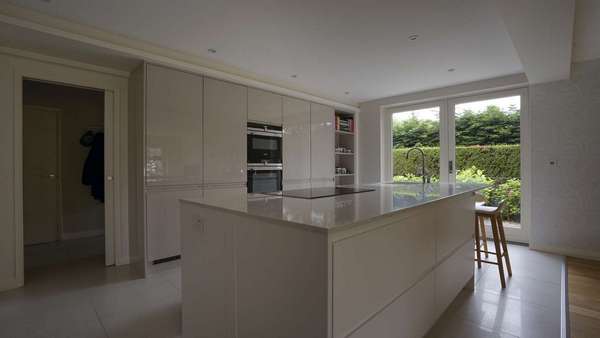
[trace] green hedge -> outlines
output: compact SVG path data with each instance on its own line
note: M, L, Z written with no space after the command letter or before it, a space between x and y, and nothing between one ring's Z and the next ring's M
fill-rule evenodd
M483 170L484 175L496 181L505 180L513 178L520 178L520 145L491 145L489 146L460 146L456 147L456 154L457 168L470 168L474 166L479 169ZM407 148L394 149L394 176L406 176L420 172L420 157L414 151L407 161L406 156ZM435 177L439 175L439 147L422 147L421 149L425 152L426 158L426 169L429 174L435 173Z

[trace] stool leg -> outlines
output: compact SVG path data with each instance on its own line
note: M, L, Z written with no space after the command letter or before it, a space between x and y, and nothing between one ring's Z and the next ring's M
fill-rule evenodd
M480 240L478 218L479 217L475 216L475 245L476 257L477 265L480 270L481 267L481 255L479 242Z
M498 228L501 241L503 250L503 254L504 258L505 258L507 271L509 276L512 276L512 270L506 240L505 235L502 218L501 219L501 215L499 215L498 218Z
M497 221L495 216L491 216L492 229L493 235L493 239L495 247L496 255L498 266L501 284L502 288L506 287L503 264L499 238L499 234Z
M481 217L480 215L479 220L481 231L481 235L485 252L485 257L487 258L489 257L488 252L489 251L488 247L486 230L485 225L484 219L485 221L485 219L482 215Z

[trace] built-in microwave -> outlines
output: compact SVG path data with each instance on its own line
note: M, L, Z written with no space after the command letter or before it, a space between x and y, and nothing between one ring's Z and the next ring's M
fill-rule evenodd
M281 126L274 126L255 123L248 123L247 130L247 159L248 165L269 164L282 164L282 141L283 131Z

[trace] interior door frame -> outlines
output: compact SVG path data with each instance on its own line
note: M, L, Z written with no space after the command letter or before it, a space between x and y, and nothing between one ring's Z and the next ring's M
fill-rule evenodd
M105 266L115 265L115 216L115 210L118 206L115 205L114 190L114 176L113 172L115 155L114 146L114 120L115 102L114 93L109 90L99 88L83 86L67 82L42 79L23 74L16 79L20 83L15 85L16 106L20 106L15 121L19 121L20 126L15 126L16 149L15 150L21 160L19 165L22 165L22 132L23 128L22 121L23 108L22 91L24 81L34 81L73 87L79 87L104 93L104 129L105 137L104 142L105 198L104 207L105 219L104 223L105 237ZM25 244L22 237L23 226L22 211L23 198L22 197L22 169L17 172L20 176L20 184L17 189L21 191L21 198L15 201L21 211L19 228L21 233L21 241L16 244L21 247ZM62 210L59 210L59 217L62 218ZM24 265L23 257L20 263ZM58 171L63 171L60 167Z
M435 107L439 107L440 111L439 113L440 143L440 183L449 183L448 165L449 157L448 158L449 147L448 140L449 140L447 104L446 99L441 100L433 100L403 105L395 105L387 107L383 110L382 129L382 170L381 174L382 182L389 183L393 183L393 161L392 154L393 150L392 145L392 117L394 113L423 109Z
M24 284L23 201L22 144L23 80L31 80L52 83L97 90L105 93L105 110L104 114L105 130L111 134L105 137L105 147L105 156L108 170L104 174L113 178L110 182L105 181L108 187L107 191L109 195L105 202L105 211L109 217L105 219L106 238L105 247L105 265L121 265L128 264L130 259L129 254L128 199L127 201L128 185L127 168L122 166L122 162L127 163L127 109L127 79L110 73L97 70L82 64L67 65L54 62L48 62L25 58L11 58L13 69L14 137L14 210L15 234L15 263L16 287ZM112 101L112 105L106 105L106 103Z
M521 181L521 229L516 229L509 227L505 227L506 238L510 241L525 243L529 243L529 232L531 221L531 141L528 91L527 87L513 89L493 91L481 94L469 95L452 98L447 100L448 122L448 134L449 158L456 164L456 157L455 148L456 144L455 133L455 107L457 104L501 98L513 96L520 96L521 107L520 108L520 159ZM456 182L455 170L449 177L452 183Z

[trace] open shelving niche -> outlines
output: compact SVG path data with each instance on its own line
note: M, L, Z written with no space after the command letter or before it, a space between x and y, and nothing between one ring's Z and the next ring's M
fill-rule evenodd
M336 167L335 181L336 185L352 185L357 184L358 180L357 173L357 155L356 151L357 147L356 137L357 131L357 123L356 114L339 111L335 111L336 118L335 129L335 169ZM338 120L345 121L352 120L353 127L350 131L344 130L340 130L340 126ZM346 168L347 172L344 174L338 173L337 168ZM340 148L344 148L343 152Z

